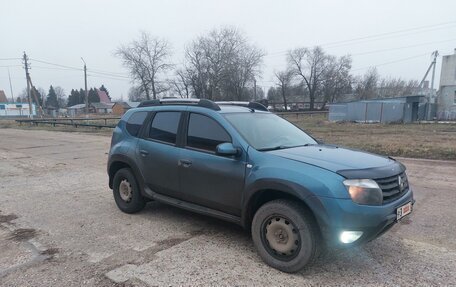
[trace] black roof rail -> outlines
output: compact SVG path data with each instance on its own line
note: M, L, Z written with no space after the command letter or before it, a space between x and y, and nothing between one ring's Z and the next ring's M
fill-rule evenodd
M264 105L258 102L252 102L234 101L218 101L220 102L215 102L216 104L221 105L232 105L245 107L249 108L253 110L266 111L270 111Z
M195 99L173 98L166 98L164 99L158 99L142 101L138 106L139 107L157 106L162 105L196 105L202 107L207 108L218 111L220 108L216 103L210 100L204 99Z
M156 99L152 100L149 100L141 101L139 105L137 106L138 108L141 107L153 106L160 105L160 101Z
M263 111L268 111L267 107L262 104L258 102L229 101L223 101L215 102L207 99L183 98L165 98L161 99L158 99L142 101L138 106L139 107L157 106L164 105L194 105L218 111L220 110L220 105L229 105L240 106L250 108L253 112L254 110Z

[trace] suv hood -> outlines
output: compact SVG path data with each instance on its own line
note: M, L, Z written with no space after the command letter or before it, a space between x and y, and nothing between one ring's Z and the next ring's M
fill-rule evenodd
M342 171L375 169L392 165L397 162L392 159L385 157L365 152L328 145L311 145L307 146L270 151L266 152L285 158L317 166L338 173L342 173Z

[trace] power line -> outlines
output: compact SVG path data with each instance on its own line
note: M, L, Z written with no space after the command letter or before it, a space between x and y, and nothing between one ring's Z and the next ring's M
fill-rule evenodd
M127 79L131 79L130 78L129 76L123 76L112 73L98 72L97 72L92 69L88 69L88 71L94 74L106 75L109 76L121 78Z
M377 67L391 64L399 62L407 61L408 60L413 59L427 55L428 55L432 52L427 52L429 53L421 54L405 58L399 59L392 61L386 62L379 64L368 66L363 67L354 69L351 69L351 71L356 71L365 69L373 67Z
M8 61L9 60L22 60L22 58L0 58L0 60Z
M128 76L128 74L123 73L119 73L108 71L96 69L90 69L90 71L92 71L102 73L106 73L114 75L124 76Z
M356 44L362 42L369 42L367 41L361 41L366 40L373 38L378 38L384 39L390 37L384 37L389 35L393 35L392 37L403 36L409 34L413 34L432 31L440 29L454 28L452 27L438 27L446 25L454 26L456 23L456 21L446 22L437 24L406 29L377 34L360 37L344 40L319 44L314 45L316 46L320 46L328 48L333 48L342 46L351 44L344 44L344 43L357 42ZM288 52L288 50L284 50L282 51L274 52L267 55L265 57L271 56L275 56L286 55ZM417 30L421 30L427 28L431 28L433 27L437 27L439 28L430 29L423 31L416 31ZM413 31L416 32L412 33L405 33ZM399 36L394 34L400 34ZM373 39L378 40L380 39ZM344 45L337 45L342 44Z
M61 68L55 68L39 66L34 66L45 69L66 70L72 70L83 71L83 69L61 64L54 63L47 61L35 59L30 59L36 62L43 63L49 65L55 66ZM95 69L86 69L93 74L97 74L104 75L112 77L126 79L130 79L130 77L126 76L126 74L115 73L111 72L106 72L101 70Z
M332 42L323 44L320 46L332 46L348 42L356 42L362 40L374 38L385 38L384 36L394 35L397 34L401 34L393 37L400 36L402 36L408 34L416 34L414 33L407 33L405 32L415 31L432 27L434 27L446 25L454 26L456 23L456 21L450 21L452 22L447 22L438 24L413 28L401 30L390 32L367 36L355 38L347 40ZM425 32L442 29L452 28L454 27L439 27L441 28L429 29L423 31L419 31L418 33Z
M430 45L447 42L456 41L456 37L452 39L447 40L432 42L422 43L414 45L410 45L406 46L392 48L377 50L370 51L366 52L351 54L351 56L356 56L365 55L383 52L388 51L404 49L408 48L412 48L422 46Z
M88 74L89 77L102 78L106 79L110 79L124 81L130 81L130 80L123 78L118 78L107 76L98 75Z
M70 71L78 71L79 73L79 70L72 69L68 68L64 68L52 67L40 66L34 65L33 68L36 69L36 68L41 69L53 70Z
M31 58L30 60L46 64L60 67L76 70L83 71L83 69L69 66L53 63L41 60L39 60Z

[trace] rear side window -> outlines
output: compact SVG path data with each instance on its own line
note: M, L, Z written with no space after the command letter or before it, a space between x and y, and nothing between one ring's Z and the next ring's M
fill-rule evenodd
M158 112L154 117L151 125L149 134L149 138L169 143L176 144L177 133L181 114L181 112Z
M147 116L147 112L136 112L130 116L126 124L126 128L129 134L135 137L138 137L138 134Z
M189 120L187 139L187 146L190 147L210 151L215 151L218 144L227 142L231 142L231 138L227 132L214 120L206 116L192 113Z

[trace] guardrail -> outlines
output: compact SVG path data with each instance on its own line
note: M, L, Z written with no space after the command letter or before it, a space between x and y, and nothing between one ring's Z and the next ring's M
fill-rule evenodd
M290 116L294 115L298 118L299 116L310 115L310 116L323 114L324 115L328 114L329 111L323 110L325 111L293 111L275 112L277 115L282 117L286 116Z
M116 125L109 125L107 120L119 120L121 117L93 117L89 118L49 118L27 119L17 119L16 121L21 125L25 123L33 124L37 126L40 124L51 125L55 127L57 125L72 126L76 128L79 126L84 127L107 128L115 128ZM306 115L310 115L327 114L329 111L284 111L282 112L276 112L274 113L282 117L287 116L295 116L297 117ZM104 121L104 124L89 123L89 121Z
M37 119L19 119L15 121L21 125L24 123L29 123L38 126L38 124L48 124L53 126L60 125L72 126L77 128L79 126L89 127L102 128L115 128L116 125L109 125L107 121L110 120L119 120L121 117L104 117L102 118L51 118L43 119L45 118ZM88 121L104 121L104 124L89 123Z

